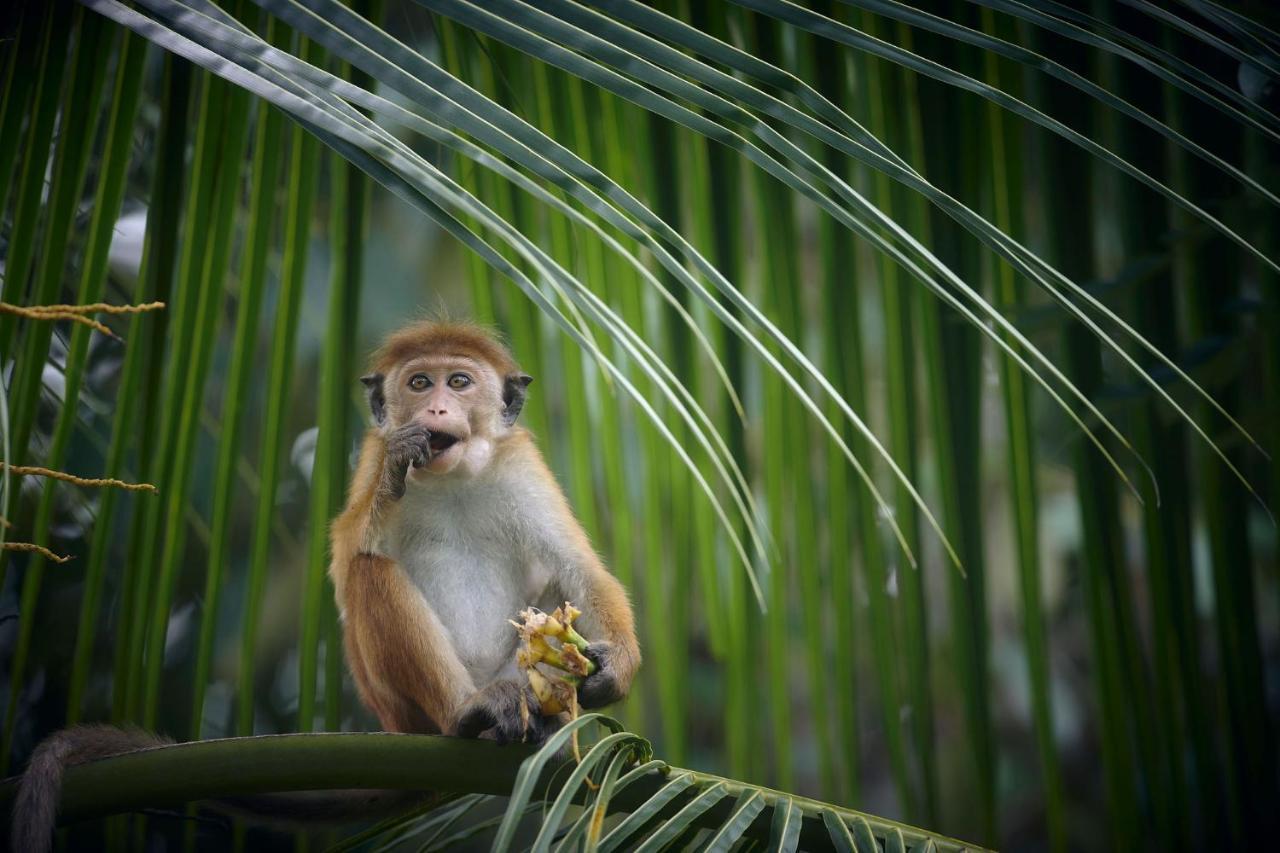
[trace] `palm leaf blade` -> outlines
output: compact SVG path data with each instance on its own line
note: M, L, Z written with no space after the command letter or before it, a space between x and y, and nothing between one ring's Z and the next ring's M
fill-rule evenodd
M719 829L707 841L704 853L725 853L743 836L759 814L766 808L766 802L759 791L744 790L739 796L729 817Z

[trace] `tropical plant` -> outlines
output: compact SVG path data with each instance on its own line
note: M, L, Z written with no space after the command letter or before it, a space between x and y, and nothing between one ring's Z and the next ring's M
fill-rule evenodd
M536 752L516 746L502 748L490 742L426 736L375 734L328 734L217 739L154 747L71 768L64 779L63 819L74 821L160 805L173 805L257 789L278 790L367 787L412 789L423 782L422 765L441 768L431 781L442 792L328 848L331 852L359 849L451 850L489 829L494 849L511 849L526 818L540 806L544 809L530 849L636 849L657 850L674 843L698 843L699 849L727 850L739 843L767 843L772 850L830 846L843 851L961 851L975 848L901 824L808 799L666 764L653 758L650 743L597 713L576 717ZM572 761L565 762L569 748L593 722L605 733ZM462 820L500 797L507 799L504 810L488 820ZM10 781L0 787L0 804L7 808L17 786ZM611 812L621 812L623 819L608 821Z
M325 577L327 521L340 503L359 412L352 383L365 344L423 296L395 285L417 269L385 258L435 238L429 280L441 300L504 329L531 374L552 377L526 414L592 537L639 600L647 667L620 716L674 762L724 769L736 782L669 768L653 810L622 797L652 847L690 840L699 808L742 830L772 822L760 841L797 841L797 809L838 848L900 847L889 823L754 788L757 781L875 808L988 844L1164 848L1265 838L1277 789L1273 720L1263 672L1275 662L1276 528L1264 520L1280 477L1280 304L1275 185L1280 54L1273 9L1193 0L1099 2L1087 11L1050 1L959 0L922 9L889 0L692 2L464 0L341 3L336 0L83 0L20 5L4 43L0 194L7 237L0 339L6 386L3 528L8 682L0 759L7 766L62 722L105 717L196 737L360 727L355 698L344 694L336 617ZM595 804L643 772L648 743L618 731L586 753L573 778L597 771ZM533 842L591 838L592 809L557 797ZM477 804L454 799L412 824L441 841ZM540 766L535 755L493 832L508 843ZM130 765L104 763L83 813ZM256 740L218 760L260 761ZM163 775L183 746L138 772ZM308 743L319 761L335 740Z

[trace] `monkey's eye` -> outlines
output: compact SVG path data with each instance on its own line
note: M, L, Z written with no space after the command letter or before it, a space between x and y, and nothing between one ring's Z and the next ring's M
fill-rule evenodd
M468 375L461 373L456 373L449 377L448 383L451 388L460 389L467 387L472 383L472 379Z
M431 384L429 377L425 374L420 373L412 375L408 383L410 388L416 391L425 391Z

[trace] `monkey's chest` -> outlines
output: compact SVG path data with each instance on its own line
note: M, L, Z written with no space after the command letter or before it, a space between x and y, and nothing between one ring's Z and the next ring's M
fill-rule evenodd
M432 523L419 527L412 537L400 537L390 550L439 619L457 653L478 688L503 675L513 675L517 635L508 620L515 619L519 611L529 606L546 606L550 573L495 531L473 535L459 535L460 528L445 529Z

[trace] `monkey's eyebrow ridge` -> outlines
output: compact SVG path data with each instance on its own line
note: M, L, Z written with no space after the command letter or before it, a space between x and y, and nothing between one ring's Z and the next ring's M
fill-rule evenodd
M437 370L461 367L470 370L475 371L482 368L483 364L470 356L459 354L446 354L444 355L421 356L410 360L405 364L405 370Z

